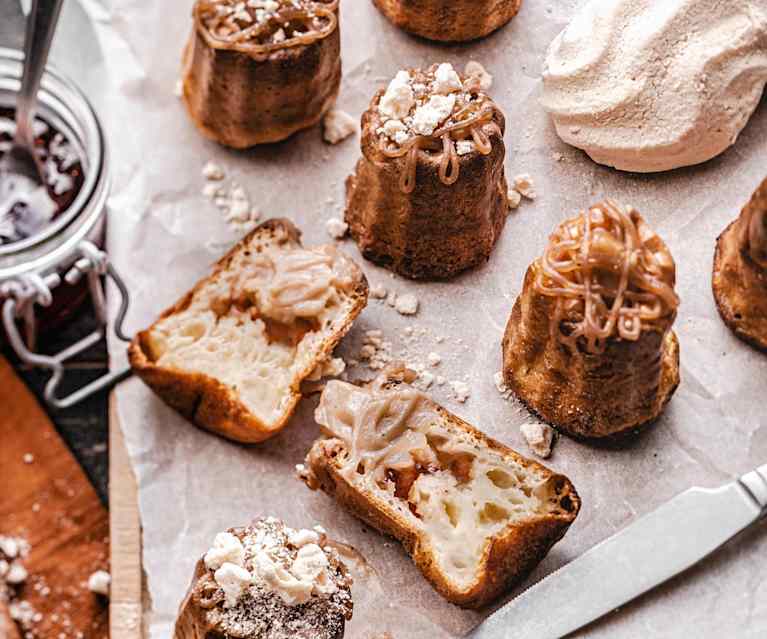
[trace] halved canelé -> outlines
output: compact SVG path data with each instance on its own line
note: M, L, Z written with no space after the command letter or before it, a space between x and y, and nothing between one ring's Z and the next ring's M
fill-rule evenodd
M502 343L505 381L529 409L565 433L589 440L624 434L657 419L679 384L679 345L672 328L679 302L675 290L675 263L665 243L648 226L637 211L608 200L561 223L551 237L544 254L528 268L523 289L514 306Z
M503 140L506 118L482 88L480 77L459 75L450 64L439 64L424 71L415 69L399 71L386 90L377 92L362 119L361 157L352 176L347 179L347 196L345 218L351 233L365 257L399 274L416 279L444 279L486 261L502 231L508 211L508 190L504 170L505 147Z
M240 443L258 443L275 435L288 424L302 395L302 383L325 369L333 351L367 303L368 283L358 266L331 245L303 248L299 230L287 219L271 219L258 226L217 262L212 271L146 329L136 334L127 351L133 371L168 405L198 426Z
M523 0L373 0L374 5L395 25L413 34L432 40L448 42L468 41L484 37L508 23L519 11Z
M713 291L719 312L725 323L739 338L761 350L767 352L767 178L758 188L742 211L738 219L732 222L717 239L713 273Z
M183 81L183 100L192 119L205 136L229 147L242 148L283 140L300 130L315 125L336 100L341 78L340 38L338 16L338 0L197 0L193 10L194 27L184 53L182 77Z
M307 456L303 479L311 489L320 488L373 527L398 539L426 578L448 601L467 608L483 607L523 580L565 534L579 513L580 499L571 481L532 460L527 459L468 424L410 385L416 375L401 363L392 363L371 383L362 387L333 379L325 388L315 415L326 437L316 441Z

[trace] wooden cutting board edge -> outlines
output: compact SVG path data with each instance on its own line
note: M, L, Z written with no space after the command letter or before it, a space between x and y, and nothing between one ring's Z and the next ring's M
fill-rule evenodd
M142 639L145 635L143 608L144 596L141 545L141 528L138 507L136 480L131 466L118 418L116 393L111 393L109 405L109 476L111 571L112 579L110 597L110 639Z

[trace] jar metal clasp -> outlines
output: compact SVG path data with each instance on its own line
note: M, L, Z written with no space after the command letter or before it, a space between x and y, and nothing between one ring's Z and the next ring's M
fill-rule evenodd
M44 276L37 274L25 274L0 284L0 298L6 298L2 308L2 321L8 340L21 360L27 364L49 370L53 373L45 386L44 397L49 405L56 409L63 409L73 406L100 391L109 388L132 373L129 366L106 374L64 397L58 397L56 393L65 373L64 363L102 339L106 334L108 322L105 293L101 277L105 276L113 281L120 295L120 304L114 327L115 336L124 341L130 341L130 337L124 334L123 325L130 301L128 290L122 278L108 259L108 255L89 241L85 240L78 245L79 256L62 277L58 272L52 272ZM99 327L90 334L55 355L43 355L36 352L36 329L35 306L48 307L52 302L52 290L64 281L71 285L76 284L85 276L88 280L88 285ZM19 318L24 326L24 338L19 328Z

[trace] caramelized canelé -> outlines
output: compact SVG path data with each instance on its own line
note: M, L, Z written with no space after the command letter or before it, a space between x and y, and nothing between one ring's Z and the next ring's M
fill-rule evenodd
M566 433L586 438L601 438L626 431L656 419L678 384L678 343L672 328L679 302L675 290L675 263L666 245L635 210L608 200L563 222L552 235L544 254L528 268L522 293L515 303L503 340L504 374L506 382L531 410Z
M474 75L459 75L450 64L438 64L424 70L411 69L399 71L386 90L378 91L362 119L361 157L352 176L347 181L346 222L365 257L403 275L414 278L447 278L486 260L500 235L508 210L507 187L504 171L504 116L483 87L481 77Z
M519 10L523 0L373 0L373 4L392 22L399 27L416 35L432 40L447 42L469 41L483 37L500 28L510 21Z
M229 147L240 148L283 140L299 130L315 125L336 100L341 77L340 38L338 26L338 0L198 0L193 9L194 27L184 54L183 71L183 98L192 119L204 135Z
M713 290L719 312L725 322L739 338L767 353L767 178L760 185L742 211L738 219L731 223L717 240L713 274Z

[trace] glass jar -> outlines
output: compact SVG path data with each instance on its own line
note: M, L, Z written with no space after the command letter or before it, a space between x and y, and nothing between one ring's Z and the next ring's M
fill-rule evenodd
M126 339L120 326L127 310L128 298L124 284L102 250L105 236L106 205L110 184L110 175L106 142L99 119L86 97L75 84L49 66L43 77L38 99L37 114L64 135L79 154L85 181L72 204L39 233L19 241L0 245L0 300L5 337L24 362L51 370L53 374L46 388L45 399L55 407L67 407L124 376L126 371L111 373L64 399L58 399L54 393L63 373L63 362L91 345L103 337L107 320L102 275L112 278L123 299L115 331L121 339ZM90 293L101 328L56 356L44 356L34 352L36 335L57 326L77 310ZM15 107L22 69L22 53L0 47L0 107Z

